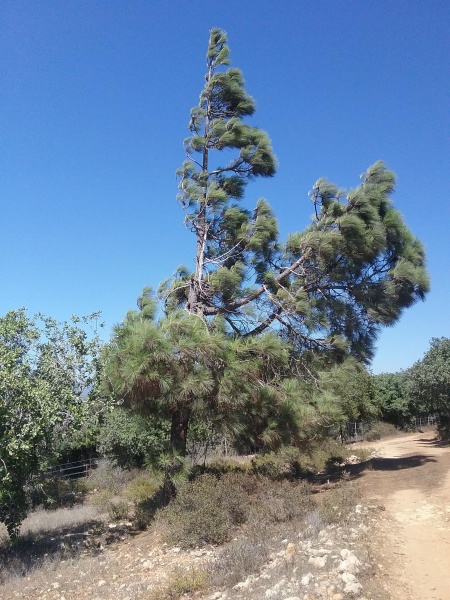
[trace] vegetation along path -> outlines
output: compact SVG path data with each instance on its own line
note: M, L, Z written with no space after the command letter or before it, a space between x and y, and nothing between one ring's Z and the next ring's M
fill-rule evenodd
M378 560L378 571L375 576L393 600L450 600L450 448L437 441L433 432L411 434L379 442L377 446L372 471L366 471L362 479L365 493L377 503L381 509L386 508L380 521L380 535L376 541L376 552Z

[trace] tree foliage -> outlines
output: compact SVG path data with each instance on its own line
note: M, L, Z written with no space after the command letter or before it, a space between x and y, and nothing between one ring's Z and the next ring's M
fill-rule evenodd
M417 405L424 408L428 413L433 413L439 416L443 430L449 430L450 420L450 338L441 337L443 338L432 338L429 349L425 354L422 360L415 363L409 371L410 386L409 391L413 402Z
M83 319L72 317L72 322L59 324L54 320L40 315L35 319L30 319L22 309L9 312L0 319L0 521L4 523L12 536L16 536L20 523L26 515L26 487L30 482L31 477L37 475L51 459L55 449L55 439L70 428L76 428L92 409L95 396L99 342L95 332L90 337L85 328L98 315L92 315Z
M134 409L149 412L171 421L171 445L184 454L189 425L194 419L208 420L217 428L227 428L241 446L275 447L286 442L299 443L349 416L376 412L370 378L358 362L367 363L372 358L374 341L381 326L395 324L403 310L424 297L429 287L422 244L411 234L391 200L396 176L380 161L364 172L360 186L347 192L320 178L309 195L315 211L311 222L303 231L291 234L284 244L279 239L276 219L267 201L261 197L251 210L242 204L247 183L258 177L273 177L277 167L268 134L246 122L255 112L255 101L246 93L242 73L230 65L226 33L219 29L210 31L205 82L198 105L191 110L190 135L184 142L186 159L179 171L179 199L185 215L185 223L195 236L195 269L182 266L159 287L159 297L164 303L165 317L156 320L157 303L147 289L138 300L139 312L131 312L115 330L106 354L105 391Z
M142 468L145 463L157 458L167 449L168 431L167 423L159 421L152 415L143 415L127 410L122 407L116 407L105 415L97 436L97 449L100 454L109 458L121 468Z
M381 419L398 427L407 427L416 416L423 414L425 411L425 406L420 406L412 400L410 392L410 370L393 373L384 373L374 376L374 382L377 399L379 406Z
M195 271L181 268L173 279L160 289L168 311L177 306L205 318L221 317L235 335L255 335L271 329L290 341L299 351L309 348L344 351L367 363L373 355L373 343L381 325L393 325L404 310L426 294L429 286L422 245L410 232L390 199L395 187L395 175L380 161L368 169L358 187L347 192L321 178L317 181L310 194L314 209L313 221L304 231L291 234L285 244L279 243L276 219L266 200L260 199L252 211L244 208L241 202L246 184L256 177L272 177L277 164L267 134L244 121L255 111L254 100L245 92L243 76L238 69L229 68L229 53L225 32L213 28L209 40L206 81L198 104L191 112L190 130L192 135L184 141L187 159L180 170L180 200L185 213L185 223L196 236Z
M105 351L106 368L104 382L106 392L124 400L124 404L144 413L150 413L171 421L171 445L181 453L185 452L188 427L193 420L209 421L219 430L233 431L236 436L245 431L255 443L263 444L263 439L276 445L281 437L281 421L285 421L287 438L291 435L295 426L288 394L280 394L280 385L289 372L289 349L280 338L271 333L253 338L232 337L220 330L209 327L207 323L196 315L177 311L159 320L155 320L155 304L150 290L146 288L138 303L141 310L130 312L124 322L116 327L110 344ZM246 427L248 418L251 423L251 435Z

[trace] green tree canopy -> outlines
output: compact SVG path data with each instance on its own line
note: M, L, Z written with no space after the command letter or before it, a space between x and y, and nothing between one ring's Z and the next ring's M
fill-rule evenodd
M140 310L130 312L124 322L116 327L110 344L105 350L106 366L104 384L106 393L123 400L126 405L144 413L150 413L171 421L171 444L181 455L185 452L188 427L192 420L209 421L219 430L233 431L236 436L246 434L249 443L277 445L283 436L287 440L295 434L296 420L292 413L294 409L290 395L280 393L280 383L290 373L289 348L280 338L272 333L248 338L230 336L221 330L209 327L207 322L197 315L174 310L165 318L155 321L155 303L148 287L138 301ZM251 419L251 431L246 425L245 419Z
M307 348L344 351L367 363L372 358L374 341L381 326L394 324L405 309L424 297L429 287L422 244L410 232L390 200L395 186L395 175L379 160L361 176L361 185L347 192L320 178L309 193L315 210L313 221L305 230L290 235L284 244L279 243L276 219L268 203L263 198L250 210L241 205L246 184L255 177L272 177L275 173L276 163L267 134L244 121L255 112L254 100L244 91L244 81L240 70L230 67L226 34L222 30L212 29L208 46L206 82L200 96L200 104L191 110L190 135L184 142L187 159L180 170L180 201L185 213L185 222L196 237L195 270L180 268L173 279L160 287L168 311L178 306L209 320L221 316L233 334L248 336L272 329L289 341L301 352Z
M0 522L4 523L12 537L17 534L20 523L26 515L26 484L47 465L54 451L55 440L62 432L80 425L94 406L99 340L94 332L91 337L85 328L96 315L82 319L73 317L71 323L60 323L40 315L35 319L29 318L23 309L9 312L0 319Z
M409 425L414 417L424 413L424 408L419 406L412 401L410 393L410 370L393 373L384 373L374 376L374 383L380 411L380 416L382 420L393 424L398 427L403 427Z
M422 360L417 362L409 371L410 386L409 389L412 401L418 406L422 407L426 412L438 414L443 428L448 430L450 422L450 338L441 337L443 338L432 338L429 349L425 354Z
M155 319L157 304L147 289L139 299L139 312L131 312L115 330L106 354L106 391L136 410L147 410L171 421L171 445L183 454L190 420L197 418L209 419L217 426L230 428L241 445L254 439L254 444L272 447L286 441L301 443L305 436L364 410L356 396L359 387L369 412L373 412L373 391L366 373L355 362L367 363L372 358L374 341L381 326L395 324L403 310L424 297L429 288L422 245L411 233L391 201L396 176L380 161L364 172L360 186L347 192L320 178L309 195L314 207L313 221L303 231L291 234L285 243L279 242L276 218L265 198L249 209L243 205L245 186L256 177L273 177L277 165L267 133L247 123L255 110L254 100L245 92L242 72L230 66L226 33L219 29L210 31L205 82L198 105L191 110L190 135L184 142L186 159L179 172L179 199L185 215L185 223L195 236L194 269L180 266L173 277L160 285L159 296L164 302L165 318ZM345 377L351 377L352 385L346 388Z

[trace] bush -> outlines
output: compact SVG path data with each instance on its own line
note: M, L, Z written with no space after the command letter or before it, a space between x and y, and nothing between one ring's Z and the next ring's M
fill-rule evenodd
M286 446L277 452L271 452L266 454L258 455L252 459L251 464L254 473L274 480L291 479L299 477L302 472L301 459L301 452L295 447Z
M163 488L160 480L156 479L151 473L142 473L135 478L124 490L124 495L134 504L134 522L139 529L145 529L153 517L157 509L164 505L163 492Z
M108 493L112 496L119 494L129 482L135 478L138 472L137 470L126 470L116 466L107 461L101 461L98 466L97 469L93 471L91 476L86 482L87 490L99 490L97 492Z
M54 478L47 479L34 486L29 492L30 503L32 508L41 506L47 510L53 510L59 508L71 507L76 504L82 503L87 491L86 481L83 479L73 479Z
M222 548L216 560L209 567L209 576L208 578L211 583L211 587L230 587L243 580L250 574L258 572L263 564L266 563L271 550L270 538L266 530L262 527L259 532L264 535L254 535L253 531L247 537L240 537L234 540L229 544Z
M328 492L324 497L318 513L322 519L328 523L333 524L342 524L349 520L354 508L360 499L360 491L357 485L347 481L337 485L337 487Z
M224 474L229 473L238 473L243 474L248 473L251 469L251 462L239 462L233 459L221 458L217 458L210 461L204 466L198 466L194 469L194 473L211 474L219 477Z
M249 498L244 488L242 477L231 474L225 475L220 479L211 475L206 474L193 481L185 483L178 489L176 498L163 512L163 517L167 525L167 540L183 547L193 547L205 544L221 544L230 538L233 526L245 521L248 510Z
M149 473L144 472L140 474L128 484L123 493L133 504L137 505L150 499L161 489L161 483L157 480Z
M333 439L328 438L309 445L302 449L290 446L283 447L277 452L271 452L263 455L259 455L252 459L252 469L254 473L268 477L274 480L281 480L286 479L291 480L298 479L312 473L317 473L326 469L336 464L342 463L348 454L348 449L341 443Z
M262 511L266 520L276 523L285 522L304 517L317 506L312 496L312 486L306 482L301 482L297 484L286 482L281 482L275 485L264 486L258 494L258 500L263 510Z
M373 424L370 428L365 435L365 440L369 442L379 440L386 437L391 437L397 435L399 433L395 426L389 423L381 422L381 421Z
M98 435L98 451L109 458L122 468L141 468L148 459L157 457L166 449L169 429L167 423L162 423L153 416L145 416L134 413L128 409L117 408L107 415Z
M157 589L153 589L144 597L148 600L179 600L197 592L204 591L207 587L207 573L197 568L190 568L185 570L181 569L177 569L170 574L168 583L161 585Z
M106 507L108 515L111 520L124 520L128 519L129 515L129 506L127 501L121 500L111 500L107 502Z

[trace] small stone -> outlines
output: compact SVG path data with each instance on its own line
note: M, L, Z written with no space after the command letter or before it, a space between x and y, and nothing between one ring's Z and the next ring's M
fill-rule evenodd
M304 586L308 586L313 577L312 573L308 572L307 574L303 576L301 580L301 584Z
M341 578L344 583L352 583L357 581L356 577L352 574L347 572L343 572L345 573L342 573Z
M348 549L343 549L340 553L343 559L338 566L338 570L342 572L348 572L354 574L359 572L359 568L358 568L361 563L354 553Z
M246 589L250 586L250 582L249 579L244 580L246 581L242 581L236 584L233 588L233 589L238 590L242 590Z
M98 587L101 587L107 584L106 580L100 580L97 584Z
M285 559L289 562L291 562L296 552L296 547L294 543L288 543L284 555L285 555Z
M152 562L148 560L144 560L143 564L142 562L142 567L145 569L149 570L153 568L153 566L154 566Z
M171 549L171 552L177 554L181 552L181 548L179 547L175 547Z
M208 600L218 600L222 598L222 592L218 591L211 595Z
M313 557L309 558L308 563L312 565L317 568L323 568L327 562L327 558L328 557L325 556L321 557Z
M359 582L355 581L356 582L351 582L347 584L344 588L344 592L347 593L358 594L362 588L362 586Z
M56 589L60 587L60 583L56 582L55 582L51 584L54 589Z

